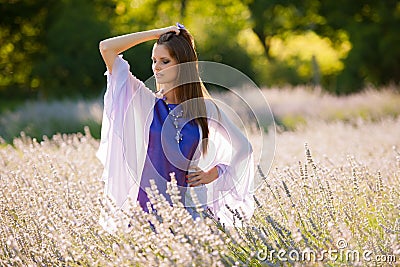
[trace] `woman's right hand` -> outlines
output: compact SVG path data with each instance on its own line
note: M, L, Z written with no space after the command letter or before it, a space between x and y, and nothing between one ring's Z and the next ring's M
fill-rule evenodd
M169 32L175 32L178 36L180 32L180 29L176 26L171 26L167 27L158 29L157 33L158 32L159 33L157 37L159 38L161 35Z

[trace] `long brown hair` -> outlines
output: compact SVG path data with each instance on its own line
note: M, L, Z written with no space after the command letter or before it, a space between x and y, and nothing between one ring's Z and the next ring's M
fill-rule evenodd
M176 97L179 103L185 103L185 101L190 100L186 104L182 105L183 113L186 118L195 118L195 122L202 128L202 150L205 155L207 153L209 129L208 127L206 106L203 98L211 98L211 97L204 85L200 80L198 68L198 58L196 53L194 40L191 34L185 29L180 29L179 36L174 32L169 32L161 35L157 41L157 45L164 45L169 51L170 55L176 59L178 63L178 69L177 86L174 91ZM190 63L188 64L181 64L183 63Z

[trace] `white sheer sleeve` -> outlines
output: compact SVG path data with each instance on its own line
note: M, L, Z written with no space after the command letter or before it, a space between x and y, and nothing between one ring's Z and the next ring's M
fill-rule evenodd
M220 109L218 110L212 101L206 100L207 111L209 127L209 152L205 155L202 154L198 164L201 169L207 171L213 167L222 164L226 166L225 170L221 176L213 182L207 185L207 204L219 219L228 226L232 226L233 222L233 213L228 209L236 210L250 220L254 211L253 189L254 185L254 163L252 146L245 136L229 119Z
M144 160L146 153L146 133L148 137L148 129L146 129L146 120L152 120L152 115L151 111L154 105L155 97L153 93L139 80L130 72L128 62L121 57L123 56L118 56L114 61L112 74L107 71L107 88L104 98L104 107L101 134L101 140L99 148L96 155L104 166L102 178L105 183L105 193L116 201L117 207L122 207L130 194L133 197L137 196Z

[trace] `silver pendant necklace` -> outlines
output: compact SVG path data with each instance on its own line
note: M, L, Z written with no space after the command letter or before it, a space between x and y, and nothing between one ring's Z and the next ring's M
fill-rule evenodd
M165 102L166 98L164 96L163 99L168 109L169 113L169 115L171 115L173 122L173 124L176 130L176 134L174 139L175 139L178 144L182 141L183 137L183 135L181 132L181 130L178 119L183 117L183 110L180 110L179 114L175 114L175 111L172 109L170 107L166 101Z

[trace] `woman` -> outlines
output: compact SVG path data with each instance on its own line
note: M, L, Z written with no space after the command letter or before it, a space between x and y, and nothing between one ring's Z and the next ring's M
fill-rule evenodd
M219 220L227 225L232 225L233 215L229 209L236 210L249 219L253 212L252 188L253 184L253 159L251 145L244 136L215 105L199 77L197 56L192 35L179 23L175 26L128 34L100 41L100 52L107 66L107 90L104 97L104 111L100 146L97 155L104 166L105 193L115 201L118 208L125 209L128 204L128 197L136 199L145 212L151 207L145 188L150 186L150 179L154 180L159 191L170 201L169 197L166 193L167 183L170 179L170 174L174 173L180 190L183 203L187 206L194 206L189 188L193 187L202 206L206 205ZM152 68L159 91L155 94L129 72L130 66L119 54L136 45L149 40L157 40L152 51ZM195 217L196 213L190 212Z

